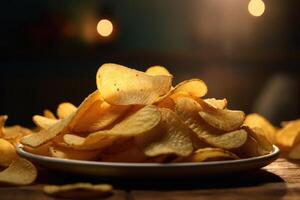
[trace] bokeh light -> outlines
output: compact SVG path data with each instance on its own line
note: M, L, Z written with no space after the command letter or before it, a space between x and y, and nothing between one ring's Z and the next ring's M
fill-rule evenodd
M113 25L111 21L107 19L102 19L98 22L97 27L97 32L101 35L99 36L106 37L107 37L111 35L113 31Z
M248 10L250 14L256 17L258 17L262 15L264 13L265 9L265 5L263 1L261 0L251 0L248 5Z

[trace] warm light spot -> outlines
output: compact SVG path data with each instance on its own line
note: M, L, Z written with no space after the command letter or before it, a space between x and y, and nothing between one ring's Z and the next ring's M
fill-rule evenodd
M97 32L103 37L108 37L113 31L113 26L112 22L107 19L102 19L98 22L97 27Z
M265 9L265 5L263 1L261 0L251 0L248 5L248 10L250 14L256 17L260 16L264 13Z

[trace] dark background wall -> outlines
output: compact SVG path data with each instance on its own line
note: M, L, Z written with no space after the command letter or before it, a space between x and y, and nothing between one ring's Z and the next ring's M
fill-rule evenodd
M158 64L166 66L175 76L175 83L188 78L199 77L208 83L210 97L227 97L232 108L242 109L249 113L254 111L259 112L277 124L281 121L300 117L299 94L300 28L299 0L264 0L266 8L263 16L257 17L250 15L247 8L249 1L221 0L192 0L182 1L178 0L150 1L128 0L118 1L114 0L100 1L93 0L77 1L55 1L51 0L39 1L30 0L26 1L2 1L0 8L0 114L9 114L9 124L17 123L31 127L31 116L42 112L45 107L54 110L60 101L70 101L77 105L91 92L96 89L95 74L101 63L114 62L142 70L152 65ZM114 33L108 38L101 38L96 30L97 22L103 18L110 19L114 26Z

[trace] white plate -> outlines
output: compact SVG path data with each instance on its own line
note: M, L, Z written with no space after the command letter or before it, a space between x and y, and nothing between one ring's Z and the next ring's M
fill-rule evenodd
M155 178L173 177L174 178L187 177L202 176L223 175L249 171L261 168L276 160L279 156L280 149L273 145L273 150L270 154L262 156L244 159L221 161L216 161L193 163L171 163L167 164L145 163L118 163L94 161L87 161L64 159L50 157L37 155L24 151L23 146L19 145L17 149L18 154L23 157L44 168L54 170L85 175L90 175L104 177L129 178L144 178L148 177Z

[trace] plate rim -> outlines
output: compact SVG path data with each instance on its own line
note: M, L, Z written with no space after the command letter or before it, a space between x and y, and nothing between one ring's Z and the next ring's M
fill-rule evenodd
M38 155L25 151L22 144L18 144L16 149L18 154L19 155L24 158L31 159L29 160L48 162L60 164L85 165L96 166L116 167L145 168L151 168L155 167L160 168L164 167L165 168L184 167L203 166L228 165L237 164L242 164L251 163L257 161L277 159L280 153L280 149L275 145L274 145L271 153L264 155L255 157L239 159L235 160L211 161L207 162L195 162L173 163L137 163L115 162L89 161L83 160L67 159L50 157L46 156Z

